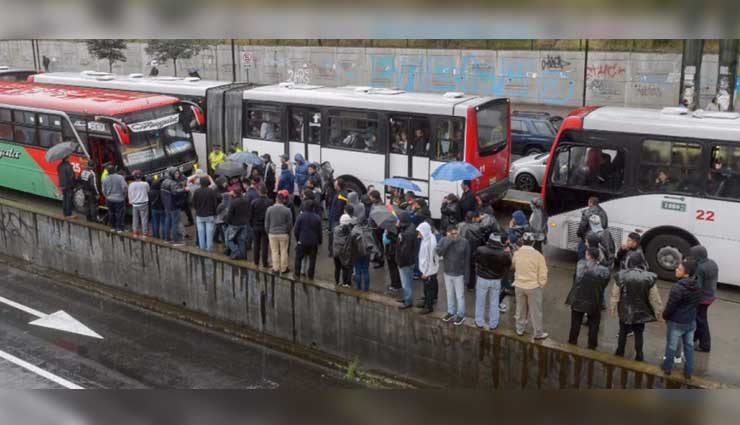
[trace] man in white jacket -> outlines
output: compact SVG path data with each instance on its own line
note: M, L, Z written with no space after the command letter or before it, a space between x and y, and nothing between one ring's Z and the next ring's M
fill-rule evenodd
M431 313L437 300L438 290L438 286L437 273L439 269L439 258L436 252L437 241L435 236L432 231L431 227L427 222L423 222L417 228L417 236L421 241L418 265L422 276L421 278L424 283L424 307L420 312L421 316Z

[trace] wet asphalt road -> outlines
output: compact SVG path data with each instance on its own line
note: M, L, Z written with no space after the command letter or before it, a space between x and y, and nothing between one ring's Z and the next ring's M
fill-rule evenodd
M264 348L233 339L204 329L84 292L8 266L0 262L0 296L47 314L63 310L102 336L104 340L28 325L36 317L0 302L0 389L42 389L65 388L64 384L25 369L6 357L10 355L77 386L94 389L166 388L171 389L304 389L349 388L357 386L332 372Z

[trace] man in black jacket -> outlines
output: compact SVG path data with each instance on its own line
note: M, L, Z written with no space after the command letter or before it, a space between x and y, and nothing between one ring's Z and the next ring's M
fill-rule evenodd
M76 179L73 167L69 162L68 157L64 157L61 161L57 168L59 185L62 192L63 200L63 213L65 217L70 217L73 213L73 200L76 183Z
M259 198L253 200L250 207L250 224L253 230L254 244L254 264L258 267L261 257L262 266L266 268L269 267L268 259L269 245L268 236L265 229L265 217L267 209L273 204L272 200L268 197L268 189L264 184L260 188L260 194Z
M629 262L633 261L634 264L633 258L642 259L643 263L636 266L644 270L648 270L648 265L646 261L641 246L640 248L641 240L641 235L635 232L631 232L628 236L627 241L621 246L616 255L615 266L620 270L626 270Z
M486 303L486 297L489 297L488 301L489 329L493 330L498 327L500 314L499 309L501 281L509 270L512 262L510 249L503 246L501 234L491 233L486 244L477 248L474 254L477 274L476 295L475 323L478 328L483 328L485 323Z
M410 214L405 211L399 214L399 233L396 248L396 262L400 273L403 291L403 298L398 301L403 304L400 309L412 308L412 287L414 267L417 261L417 255L416 246L417 240L416 229L412 222Z
M598 262L599 253L597 248L591 247L586 250L586 259L578 262L573 285L565 303L571 306L571 323L569 339L570 344L577 345L581 326L583 322L584 315L587 315L589 331L588 336L588 348L595 350L598 344L598 333L601 315L601 308L603 301L604 291L608 284L610 275L609 269Z
M222 198L216 189L210 188L210 180L206 177L200 178L200 187L194 192L192 203L196 213L196 217L198 241L198 245L200 249L212 252L214 247L213 246L217 209Z
M460 210L460 214L463 218L467 217L468 212L474 211L473 212L477 211L478 207L477 201L473 192L471 188L471 180L466 180L462 182L462 187L463 193L460 199L459 206Z
M85 169L80 175L80 183L84 194L86 215L87 221L96 222L98 218L98 205L99 193L94 161L89 160Z
M320 217L317 213L319 206L314 200L306 200L302 207L302 211L295 222L294 232L296 239L294 271L294 275L297 279L301 274L301 265L303 260L306 255L309 259L307 274L308 279L313 279L315 274L316 259L318 247L322 242L322 221Z
M224 222L228 226L225 233L225 238L229 253L232 259L247 259L248 250L251 242L250 239L251 235L250 218L251 203L249 199L242 195L241 187L237 186L233 191L234 198L230 201Z
M696 330L694 337L697 344L697 351L710 352L711 346L711 338L708 320L708 309L715 299L716 290L718 279L718 265L712 260L708 258L708 254L706 248L700 244L691 248L688 256L697 262L696 278L702 289L702 297L697 307Z
M694 277L697 270L697 262L692 259L686 259L676 268L676 277L680 280L672 286L667 303L662 315L667 323L667 337L664 360L662 366L663 371L667 374L671 373L679 340L683 342L683 353L685 358L684 371L684 377L689 380L693 372L694 362L694 334L696 327L696 315L697 307L702 298L702 288Z
M586 236L591 230L590 219L593 215L597 215L600 220L600 224L603 229L608 229L608 217L605 210L599 205L599 199L596 197L590 197L588 200L588 206L582 213L581 219L577 231L577 235L581 240L578 246L578 260L585 258L586 242Z
M653 322L657 320L662 321L661 311L662 303L656 283L657 275L646 270L644 255L640 253L633 253L628 255L623 269L617 273L615 283L612 288L609 306L610 315L615 316L618 311L619 321L619 327L618 344L615 355L623 357L628 333L634 333L635 355L635 361L644 361L643 348L643 335L646 323Z

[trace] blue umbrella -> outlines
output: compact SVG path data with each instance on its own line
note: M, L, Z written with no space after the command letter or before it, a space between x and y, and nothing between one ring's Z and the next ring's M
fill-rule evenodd
M383 184L386 186L419 192L422 191L420 187L414 183L406 179L402 178L388 178L383 181Z
M253 153L249 152L240 152L229 155L228 158L231 161L237 162L249 165L261 165L263 161L259 156Z
M432 173L432 178L439 180L453 181L472 180L481 176L482 175L478 169L469 163L461 161L454 161L443 164Z

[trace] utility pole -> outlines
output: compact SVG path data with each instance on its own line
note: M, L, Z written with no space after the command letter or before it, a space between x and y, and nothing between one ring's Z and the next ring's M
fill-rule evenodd
M584 57L583 76L582 106L586 106L587 84L587 77L588 61L589 45L589 41L587 38L585 41L585 53Z
M237 72L236 57L235 40L231 38L231 48L232 70L232 82L236 82L237 80Z
M734 111L735 96L737 80L736 80L738 61L738 39L721 39L719 43L719 61L716 98L720 111Z
M701 92L700 81L700 72L702 61L704 39L685 39L684 43L682 59L680 94L679 102L690 110L694 110L700 107L700 96Z

